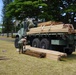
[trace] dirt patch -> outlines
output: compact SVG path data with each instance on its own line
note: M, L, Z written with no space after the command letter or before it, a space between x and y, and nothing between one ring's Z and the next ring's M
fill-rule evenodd
M0 56L0 60L8 60L10 59L5 56Z

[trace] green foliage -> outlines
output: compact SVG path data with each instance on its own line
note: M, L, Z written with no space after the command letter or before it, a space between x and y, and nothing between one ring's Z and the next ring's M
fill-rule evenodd
M14 17L19 20L19 19L22 20L26 17L29 17L27 16L31 17L35 16L39 16L40 12L41 12L39 8L39 6L40 6L44 7L41 9L43 9L48 6L46 5L48 4L42 3L42 0L35 1L31 0L30 2L30 0L26 1L22 0L15 0L14 2L10 3L7 7L7 14L6 12L7 17Z
M14 2L10 3L7 7L7 14L6 12L7 17L14 17L19 20L22 20L26 17L30 17L45 18L47 20L58 20L58 22L61 18L61 13L66 12L76 12L76 8L75 10L76 7L75 0L70 1L72 0L69 1L65 0L50 0L46 1L40 0L14 0ZM42 8L38 8L41 6L42 6ZM66 3L66 4L63 3L67 2ZM64 6L67 5L68 4L68 6ZM59 8L62 7L62 9Z
M4 26L3 31L9 33L7 32L11 32L13 27L12 22L12 18L8 17L10 18L6 17L9 15L6 16L7 9L5 8L9 5L8 4L12 2L12 0L2 0L3 2L3 28ZM15 10L10 8L12 7L9 7L9 10L12 10L7 13L9 13L13 11ZM14 5L13 4L13 6L14 6ZM11 13L11 14L12 14L13 13Z
M76 4L72 4L74 5L69 5L69 7L65 8L64 11L67 12L76 12Z
M4 29L3 27L3 32L7 32L5 33L9 32L8 33L11 32L12 32L13 28L12 20L10 18L6 18L8 19L3 23Z
M2 32L2 28L0 28L0 34Z

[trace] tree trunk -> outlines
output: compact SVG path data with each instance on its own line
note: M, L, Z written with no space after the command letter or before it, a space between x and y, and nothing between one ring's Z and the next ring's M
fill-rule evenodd
M13 39L13 31L12 29L11 36Z
M9 37L9 33L7 31L7 37Z

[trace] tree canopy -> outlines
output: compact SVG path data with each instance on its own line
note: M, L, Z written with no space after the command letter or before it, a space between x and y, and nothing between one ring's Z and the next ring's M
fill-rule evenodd
M2 0L3 2L3 11L2 9L3 15L3 27L5 27L1 30L4 32L8 32L7 33L12 31L12 19L6 16L6 8L8 4L12 2L12 0ZM11 28L11 29L10 30L10 28Z
M42 0L37 0L39 1L33 0L15 0L15 1L9 4L7 8L7 13L5 14L9 17L15 17L17 19L22 19L26 17L28 17L39 16L41 12L39 7L42 6L42 10L46 9L47 5L48 4L43 3Z
M65 15L66 18L67 16L69 14L66 13L72 12L76 12L76 8L75 10L76 6L76 0L15 0L7 6L7 12L6 10L7 14L6 12L7 17L14 17L19 20L22 20L27 17L31 17L44 18L47 20L55 20L59 21L63 18L64 20L64 13L67 14L67 15Z

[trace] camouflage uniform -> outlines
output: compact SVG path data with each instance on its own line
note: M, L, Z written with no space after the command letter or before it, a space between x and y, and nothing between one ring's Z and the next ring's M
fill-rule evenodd
M27 45L26 44L26 38L21 38L23 39L19 40L18 45L19 43L19 54L20 52L23 53L23 46Z

